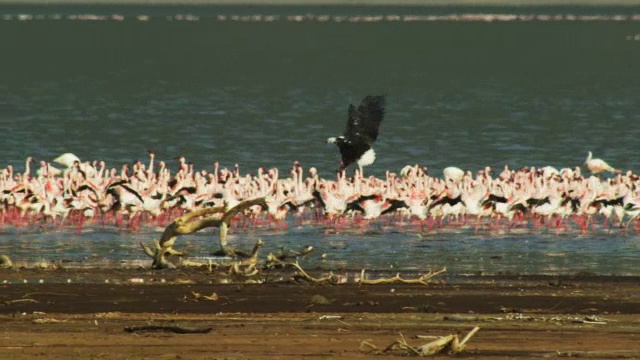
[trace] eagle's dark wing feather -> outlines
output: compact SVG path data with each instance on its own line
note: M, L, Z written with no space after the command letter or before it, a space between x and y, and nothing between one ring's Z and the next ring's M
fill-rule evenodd
M361 124L361 119L359 113L353 104L350 104L348 110L348 117L346 127L343 136L348 139L360 132Z
M382 122L384 115L384 106L385 100L384 96L368 96L363 99L358 111L362 120L362 134L367 137L371 144L377 139L381 122Z
M357 110L352 103L348 110L348 120L344 135L346 139L353 141L362 141L370 145L374 143L378 136L379 128L384 115L384 96L373 96L369 95L364 98Z

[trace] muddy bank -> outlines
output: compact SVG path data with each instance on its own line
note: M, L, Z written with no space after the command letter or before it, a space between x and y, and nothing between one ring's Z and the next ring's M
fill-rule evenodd
M362 312L385 313L445 313L484 314L507 312L546 314L640 314L640 282L637 278L580 276L564 277L468 277L462 282L435 281L428 285L389 284L371 285L345 284L341 285L313 284L304 281L284 280L260 284L244 283L218 284L213 277L202 272L181 271L112 270L80 271L30 271L14 273L1 288L0 299L0 314L43 312L83 314L103 312L156 313L189 314L226 312L241 313L280 313L331 312L354 313ZM205 295L217 294L218 301L197 301L194 293ZM57 279L47 279L54 273ZM24 300L11 303L6 302L20 299Z
M210 274L199 271L152 271L140 269L30 270L3 270L0 275L5 282L0 289L0 315L3 325L0 340L0 356L7 358L182 358L262 358L295 359L308 356L354 358L370 358L372 349L362 341L384 349L402 334L409 343L417 345L431 341L419 336L440 336L467 332L475 326L481 327L460 357L493 358L528 358L572 356L606 358L637 358L640 354L640 283L637 278L584 276L550 277L470 277L457 281L436 281L428 286L400 284L365 285L320 285L290 280L258 284L217 284ZM177 333L169 330L176 327L190 329L211 329L206 333ZM390 351L381 356L402 356L402 352ZM124 329L141 327L148 330L129 332Z

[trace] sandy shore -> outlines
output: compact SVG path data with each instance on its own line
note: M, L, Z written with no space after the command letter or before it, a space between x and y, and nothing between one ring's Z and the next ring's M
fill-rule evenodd
M427 286L400 284L368 285L322 285L291 281L256 284L216 284L210 273L198 270L154 271L141 269L93 270L1 270L0 299L0 358L23 359L38 358L57 359L80 358L130 359L154 358L159 359L297 359L311 356L315 358L372 358L370 343L382 350L403 335L409 344L417 346L432 341L419 336L464 335L475 326L481 327L460 356L479 358L530 358L572 356L604 358L640 358L640 282L638 278L581 276L553 277L471 277L455 283L436 280ZM175 333L174 329L211 330L205 333ZM389 350L384 356L400 356L404 352Z

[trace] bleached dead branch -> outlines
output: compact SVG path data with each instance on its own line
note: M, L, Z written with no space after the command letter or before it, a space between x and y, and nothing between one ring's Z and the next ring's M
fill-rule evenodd
M221 249L219 253L226 256L235 257L249 257L250 255L234 249L229 246L227 242L227 234L232 218L237 214L254 206L260 206L266 209L267 205L266 201L264 197L244 201L233 207L229 207L228 203L221 207L206 208L193 211L175 219L164 231L159 241L154 239L154 249L144 245L140 244L146 254L153 259L152 268L175 268L174 264L166 260L165 255L176 255L181 256L186 253L172 249L179 235L184 235L191 234L203 229L217 226L220 230L219 240Z
M401 277L399 273L395 276L390 278L384 278L372 280L367 280L365 277L365 269L362 269L359 283L368 285L371 284L383 284L394 283L417 284L427 285L430 283L429 280L436 276L446 272L446 267L436 271L429 271L427 274L423 275L416 279L406 279Z
M382 354L394 350L402 350L408 355L419 356L423 357L445 353L452 355L463 351L466 344L471 338L480 329L479 327L475 327L460 341L457 334L453 334L441 337L438 338L430 342L420 346L412 346L407 342L402 334L399 334L399 338L393 343L386 347L384 350L380 351L378 347L366 341L363 341L360 346L361 351L367 346L374 354Z

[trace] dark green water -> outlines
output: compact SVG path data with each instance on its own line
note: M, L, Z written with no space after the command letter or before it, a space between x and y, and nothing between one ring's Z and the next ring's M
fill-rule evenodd
M268 22L219 21L215 16L221 10L158 8L145 9L152 19L143 22L127 14L141 14L144 8L114 9L94 8L92 13L125 14L125 21L31 20L0 20L0 161L22 171L25 157L49 160L64 152L73 152L84 160L102 159L114 167L147 157L147 148L174 167L178 156L184 156L199 169L210 168L214 160L229 168L238 163L243 171L254 172L259 166L288 169L294 160L319 169L321 176L333 176L339 159L335 147L323 143L327 137L339 134L345 126L347 105L371 93L388 94L388 108L376 149L378 157L367 173L382 176L387 169L397 171L407 164L425 164L436 177L445 166L454 165L474 171L489 165L574 167L582 164L589 150L618 168L640 172L640 91L640 41L633 40L640 32L639 21L514 21L508 22L402 21L358 22L280 21ZM582 259L576 241L590 249L588 265L560 267L565 272L602 265L601 273L640 273L640 260L626 248L637 249L638 237L624 234L607 241L594 237L572 241L542 242L540 253L561 251ZM312 10L324 14L397 14L398 9L378 8L361 13L351 8L321 8ZM423 255L434 253L416 244L415 234L388 236ZM320 243L336 239L313 231L302 236L293 232L283 237L293 243L303 238ZM10 232L0 235L0 252L19 252L8 240L29 235ZM164 16L171 12L201 15L199 21L168 21ZM521 243L509 238L495 241L513 255L521 250ZM457 251L465 252L481 243L456 241L452 235ZM545 272L547 258L541 255L539 264L522 271ZM296 14L298 8L269 8L269 13ZM622 268L613 267L608 259L624 259L632 262ZM55 234L36 234L32 241L54 241ZM392 261L383 256L372 267L385 267ZM520 235L530 242L542 239L538 234ZM62 10L71 13L89 13L85 7ZM481 267L471 260L460 271ZM16 8L0 8L0 14L17 13ZM402 263L419 266L421 258ZM589 9L572 9L574 13L589 13Z

